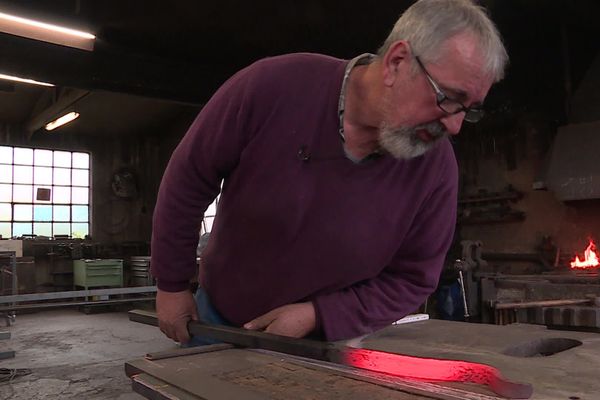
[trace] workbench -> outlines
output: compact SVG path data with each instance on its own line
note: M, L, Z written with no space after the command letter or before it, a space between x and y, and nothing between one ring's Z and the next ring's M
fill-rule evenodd
M135 391L150 399L199 399L216 400L235 399L254 400L277 399L327 400L344 399L403 399L489 400L498 398L484 386L461 383L440 383L414 381L303 358L259 350L234 348L230 345L222 344L193 349L179 349L126 363L125 368ZM428 320L407 324L391 326L365 338L347 342L352 346L416 356L447 359L458 359L491 365L499 369L508 380L533 384L533 400L600 400L600 335L596 333L548 330L544 326L520 324L502 326L437 320Z

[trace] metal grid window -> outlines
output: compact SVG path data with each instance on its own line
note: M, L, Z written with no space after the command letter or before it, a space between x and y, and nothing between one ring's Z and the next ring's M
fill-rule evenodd
M57 235L67 235L73 238L83 238L89 234L90 212L89 208L90 198L90 157L89 153L5 146L0 146L0 234L4 238L33 235L53 237Z

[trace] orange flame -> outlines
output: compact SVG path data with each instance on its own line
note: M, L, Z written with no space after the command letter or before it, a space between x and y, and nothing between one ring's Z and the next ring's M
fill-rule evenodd
M584 253L585 259L581 261L577 255L576 256L575 260L570 263L572 269L584 269L588 268L597 267L600 263L596 251L596 247L593 241L590 238L589 244Z

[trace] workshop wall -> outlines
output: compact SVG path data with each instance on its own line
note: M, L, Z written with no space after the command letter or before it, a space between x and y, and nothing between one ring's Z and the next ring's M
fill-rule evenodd
M461 197L481 195L481 189L490 192L505 192L509 185L523 195L521 199L505 202L503 206L523 213L524 220L505 218L494 223L460 224L460 238L483 240L484 251L511 252L535 252L544 238L550 236L557 247L565 254L583 253L590 237L600 242L600 199L592 199L561 202L555 193L545 188L551 152L577 152L568 156L575 159L579 156L595 159L597 142L584 142L571 131L582 124L600 120L600 99L597 92L600 87L600 54L597 54L586 70L581 71L581 78L571 96L565 88L563 102L551 102L545 90L531 88L529 97L521 102L509 103L475 126L466 126L457 139L456 148L461 170ZM585 177L586 182L577 182L583 185L590 185L595 171L576 171L577 163L572 162L568 165L552 166L561 170L569 170L574 176ZM570 148L552 147L558 130L569 124L570 130L565 132L572 141ZM560 75L556 74L551 81L560 82ZM460 208L464 209L470 207L463 204Z
M490 126L467 130L456 147L461 171L461 198L472 196L483 196L487 193L507 193L507 188L512 187L515 192L521 192L523 197L504 202L504 206L513 211L520 211L525 216L522 220L508 218L479 223L459 223L460 239L482 240L484 251L503 252L523 252L530 253L538 251L545 237L550 236L563 254L583 253L590 237L600 240L600 215L597 211L600 200L584 200L565 203L558 200L553 192L548 190L535 190L533 186L542 186L547 157L557 126L538 115L523 113L511 124L499 124L494 128ZM505 209L498 214L508 215Z

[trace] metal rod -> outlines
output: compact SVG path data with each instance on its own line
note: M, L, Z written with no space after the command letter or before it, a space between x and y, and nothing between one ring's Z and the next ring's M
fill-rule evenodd
M203 336L244 347L265 349L278 352L312 358L324 361L331 361L332 357L340 358L339 354L339 347L329 342L325 342L303 339L297 339L284 336L275 335L257 331L251 331L235 327L220 325L210 325L199 322L191 321L188 325L189 333L195 336ZM133 321L151 325L158 326L158 320L155 313L143 310L135 310L129 312L129 318Z
M43 293L27 294L7 296L0 296L0 304L30 301L47 300L71 298L96 296L107 295L127 294L144 293L153 293L157 291L156 286L145 286L141 287L121 288L83 290L75 291L68 291Z
M557 300L545 300L524 302L500 303L495 303L494 307L499 310L506 309L519 309L524 308L543 307L547 307L567 305L588 304L592 301L589 299L559 299Z
M193 347L180 348L173 350L167 350L159 352L151 353L146 354L145 359L153 361L163 359L204 353L229 349L234 348L232 344L221 343L220 344L216 344Z
M12 292L10 292L14 295L18 295L18 283L17 279L16 260L16 252L12 252L11 258L12 278ZM16 302L13 302L13 306L16 305Z
M32 310L36 309L51 308L94 305L107 305L123 303L127 303L145 301L154 301L156 297L152 296L153 297L129 298L109 300L86 301L64 302L57 302L35 303L25 304L13 306L4 306L0 307L0 312L7 311Z
M461 289L462 298L464 309L464 315L465 319L470 317L467 303L465 288L464 282L463 273L460 269L459 272L459 279L458 277L460 287Z

